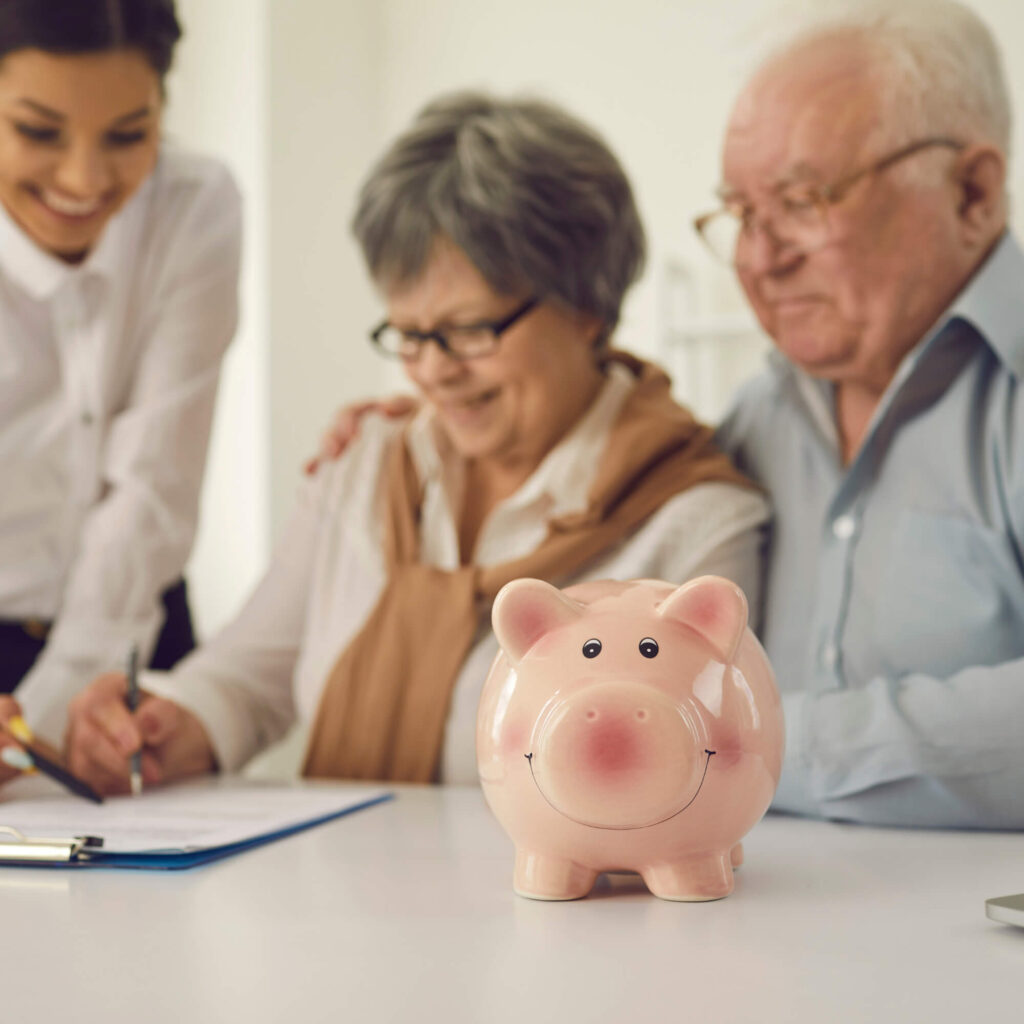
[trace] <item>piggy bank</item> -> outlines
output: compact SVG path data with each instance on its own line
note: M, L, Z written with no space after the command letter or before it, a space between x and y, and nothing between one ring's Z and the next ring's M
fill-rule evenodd
M742 590L725 579L707 575L677 587L657 581L597 581L559 590L539 580L518 579L505 586L495 600L491 621L501 647L482 690L477 729L478 768L487 802L515 844L514 890L523 896L550 901L585 897L603 870L636 870L652 893L668 900L703 901L724 897L733 890L733 869L743 859L740 841L768 809L780 775L784 738L781 703L767 656L747 626L748 606Z

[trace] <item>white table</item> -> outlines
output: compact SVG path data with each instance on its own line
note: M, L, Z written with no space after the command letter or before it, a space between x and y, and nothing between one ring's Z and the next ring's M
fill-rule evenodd
M990 1022L1024 1020L1024 931L985 918L984 898L1024 890L1024 835L881 830L768 817L747 837L747 859L732 897L710 904L669 904L650 896L636 877L615 876L582 902L546 903L520 899L511 891L512 847L474 788L409 789L393 801L229 859L181 873L0 868L0 1020L14 1024L162 1022L412 1022L416 1024L689 1021L711 1024L791 1022Z

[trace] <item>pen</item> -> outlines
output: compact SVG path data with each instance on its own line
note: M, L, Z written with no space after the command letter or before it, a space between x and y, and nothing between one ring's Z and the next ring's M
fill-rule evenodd
M18 757L17 752L10 748L4 748L3 760L10 765L23 771L37 770L58 782L72 793L97 803L103 803L103 797L88 784L71 773L50 756L42 751L29 726L20 716L15 716L3 725L4 730L20 743L24 749L24 757Z
M127 670L127 692L126 699L129 710L134 713L137 709L139 700L139 694L137 673L138 661L138 646L133 644L128 655ZM132 796L139 796L142 791L141 752L137 750L131 757L130 768L130 782Z

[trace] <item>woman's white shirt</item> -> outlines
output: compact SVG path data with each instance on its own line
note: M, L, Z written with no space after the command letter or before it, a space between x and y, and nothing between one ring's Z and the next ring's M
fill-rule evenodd
M264 578L234 621L169 675L148 674L146 686L192 709L205 724L222 771L235 770L286 731L296 716L307 728L316 715L323 688L335 661L365 622L381 594L386 579L381 528L384 491L382 464L387 443L399 427L376 416L364 418L359 436L340 460L322 466L313 480L305 483ZM661 578L678 583L697 574L714 573L733 579L745 589L753 609L758 606L762 530L768 518L768 505L757 491L723 483L698 484L670 500L636 532L569 582L603 578ZM551 517L583 509L608 433L634 381L623 368L615 368L594 404L516 493L496 507L483 526L473 560L480 565L498 564L529 553L543 540ZM461 484L459 465L434 429L427 409L413 421L411 451L425 488L420 553L427 563L451 570L459 566L457 514ZM483 625L454 686L447 723L440 776L447 782L475 782L475 722L479 694L498 646L488 625Z
M31 723L57 738L69 698L99 672L121 667L131 643L139 643L144 660L151 651L162 621L160 593L181 574L191 547L220 366L236 327L241 218L239 193L226 169L212 160L164 147L153 173L110 223L83 264L71 266L37 248L0 206L0 462L5 480L0 495L0 618L56 620L43 653L16 692Z

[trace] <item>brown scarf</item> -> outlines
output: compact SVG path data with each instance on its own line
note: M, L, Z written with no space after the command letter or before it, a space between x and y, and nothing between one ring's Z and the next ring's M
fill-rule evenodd
M616 351L608 359L625 364L639 378L612 429L584 512L550 521L547 538L532 552L513 561L484 568L468 564L449 572L419 562L419 524L422 490L403 434L396 438L386 455L386 556L389 580L370 618L336 663L324 689L304 765L305 776L429 782L436 779L451 690L491 603L503 585L520 576L562 581L632 533L672 496L700 482L719 481L751 485L714 446L711 432L671 399L669 378L658 368Z

